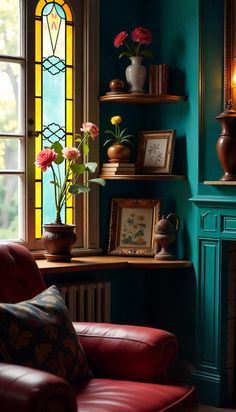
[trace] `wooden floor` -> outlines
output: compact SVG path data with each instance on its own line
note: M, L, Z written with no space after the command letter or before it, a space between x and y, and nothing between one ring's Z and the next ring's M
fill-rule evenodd
M197 412L236 412L236 406L232 407L222 408L218 408L210 406L204 405L200 405L199 407L199 411Z

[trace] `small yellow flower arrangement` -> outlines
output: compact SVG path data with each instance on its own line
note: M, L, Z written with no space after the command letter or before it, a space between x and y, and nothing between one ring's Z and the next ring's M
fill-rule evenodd
M104 142L104 146L109 143L114 144L119 144L128 143L132 145L130 138L134 136L130 134L125 134L127 128L125 128L122 130L120 129L120 125L122 121L122 117L118 115L116 115L110 118L110 120L111 124L115 126L114 131L112 130L106 130L105 132L106 134L110 134L112 137L108 139Z

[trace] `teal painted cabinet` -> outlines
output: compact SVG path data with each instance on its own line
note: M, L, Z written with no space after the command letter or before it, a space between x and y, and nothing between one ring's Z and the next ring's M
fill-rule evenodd
M235 367L234 363L229 365L229 359L234 358L235 344L235 333L233 330L233 337L232 346L229 345L229 326L232 320L235 326L235 312L230 316L229 309L229 300L230 288L235 293L234 283L230 283L230 261L229 246L231 242L236 240L236 201L232 198L226 201L222 198L215 199L199 197L191 200L196 204L198 212L198 263L196 267L197 275L196 341L196 369L194 372L194 380L199 389L201 397L201 401L218 406L222 406L226 404L228 400L233 398L233 391Z

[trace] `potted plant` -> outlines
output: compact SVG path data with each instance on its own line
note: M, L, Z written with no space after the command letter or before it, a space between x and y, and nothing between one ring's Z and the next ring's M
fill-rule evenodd
M46 147L37 154L35 162L36 166L40 168L42 172L46 172L49 167L52 172L52 180L48 183L52 184L53 190L53 197L55 209L55 221L43 225L44 229L44 233L42 238L47 251L46 256L47 260L52 261L69 261L71 258L71 248L76 239L74 231L75 225L70 225L62 223L61 214L63 207L71 196L82 194L88 192L90 183L105 185L105 181L100 178L94 178L88 179L86 183L79 182L79 178L85 173L95 173L98 164L94 162L81 163L79 160L82 154L88 155L89 151L88 140L97 138L99 131L96 125L90 122L82 123L81 134L76 134L77 147L64 147L56 140L50 147ZM66 164L63 172L61 166L64 161Z
M151 58L153 55L151 51L146 49L143 49L143 45L148 45L152 43L152 34L150 30L146 28L142 27L136 27L130 34L130 40L128 43L129 37L128 32L124 31L117 34L114 39L113 43L116 48L118 48L121 46L125 46L126 50L119 54L119 58L125 56L129 57L131 61L131 65L127 66L125 73L127 82L129 86L131 93L144 93L143 87L146 79L146 67L142 63L142 58L147 57Z
M127 127L121 130L120 125L122 121L122 117L118 115L114 115L116 116L111 117L110 122L114 126L114 130L105 130L105 133L112 136L104 142L104 146L110 143L110 145L107 151L108 158L110 163L118 162L125 163L129 161L130 155L130 148L126 144L132 145L130 138L134 135L130 134L126 134Z

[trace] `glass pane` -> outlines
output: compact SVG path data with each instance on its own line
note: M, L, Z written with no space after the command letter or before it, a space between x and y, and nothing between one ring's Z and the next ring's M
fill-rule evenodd
M22 110L21 98L20 94L21 88L21 67L18 63L0 62L0 83L1 87L0 100L0 133L20 133L20 118L19 111Z
M40 0L36 9L36 41L35 45L36 51L35 72L36 78L35 97L36 109L35 113L37 129L43 131L40 135L40 142L36 140L36 155L43 147L51 145L54 141L58 141L64 146L68 146L68 134L73 132L72 122L73 118L73 86L72 47L72 34L71 13L69 7L64 0L49 1L46 5L44 0ZM36 209L36 237L39 237L40 228L37 222L44 223L51 223L55 221L55 207L52 201L53 191L53 185L48 183L52 178L52 171L49 169L43 173L36 171L35 175ZM73 209L72 201L64 206L61 217L64 223L71 223L72 219ZM63 163L60 167L61 178L65 177L65 164ZM72 138L69 136L70 145L72 145Z
M3 240L15 240L19 239L19 229L18 225L19 219L19 207L20 203L19 194L19 186L18 181L19 177L15 176L0 176L0 239Z
M4 55L19 56L21 55L20 44L21 33L20 32L20 0L1 0L0 3L0 55Z
M5 138L7 139L0 139L0 170L19 170L21 167L22 161L21 163L20 154L21 153L20 146L20 141L17 139L9 139Z

